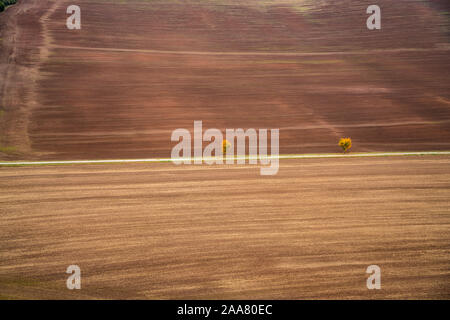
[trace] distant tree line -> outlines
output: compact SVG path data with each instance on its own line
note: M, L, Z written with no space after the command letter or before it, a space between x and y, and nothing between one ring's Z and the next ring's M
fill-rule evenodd
M0 0L0 12L4 11L5 9L8 5L11 5L16 3L16 0Z

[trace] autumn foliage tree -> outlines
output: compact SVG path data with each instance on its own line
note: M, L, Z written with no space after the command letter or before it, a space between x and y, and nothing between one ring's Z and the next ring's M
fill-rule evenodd
M224 140L222 142L222 149L223 155L226 155L227 151L231 146L232 145L228 142L230 141Z
M339 146L342 148L344 153L346 153L352 146L352 142L351 138L341 138L339 142Z

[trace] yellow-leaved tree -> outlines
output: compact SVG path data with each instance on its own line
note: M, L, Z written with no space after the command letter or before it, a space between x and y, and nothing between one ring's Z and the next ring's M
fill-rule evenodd
M346 153L352 146L352 142L351 138L341 138L339 142L339 146L342 148L344 153Z
M224 141L223 139L222 146L223 155L226 155L227 151L231 146L231 144L225 139Z

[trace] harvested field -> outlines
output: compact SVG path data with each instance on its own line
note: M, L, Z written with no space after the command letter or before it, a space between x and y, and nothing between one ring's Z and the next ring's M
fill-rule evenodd
M88 298L217 299L268 299L353 298L450 299L449 251L450 247L450 156L412 157L283 160L278 176L260 177L258 168L250 166L176 166L172 164L83 165L0 168L0 298L48 298L69 299ZM66 290L66 268L72 264L80 265L82 273L82 290ZM366 289L366 267L373 264L380 265L382 272L382 290Z

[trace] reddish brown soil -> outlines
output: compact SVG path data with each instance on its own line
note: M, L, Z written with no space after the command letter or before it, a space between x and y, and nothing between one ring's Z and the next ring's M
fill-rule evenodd
M238 1L129 1L119 4L109 1L78 0L82 10L82 31L70 31L65 26L65 10L70 1L38 1L30 0L11 7L0 16L3 41L1 68L10 68L9 76L3 82L3 110L0 146L17 148L0 154L1 159L75 159L168 157L173 146L169 138L175 128L192 128L194 120L203 120L204 127L231 128L280 128L281 153L336 152L338 137L352 136L355 151L450 150L450 111L448 30L449 26L445 3L437 1L428 2L379 0L382 11L382 31L368 31L365 25L366 9L370 1L353 0L343 1L247 1L245 5ZM5 25L15 33L13 38L5 36ZM8 46L15 49L12 60Z
M28 298L67 299L95 298L252 299L346 298L383 299L450 299L450 271L449 267L450 233L449 199L450 195L450 157L394 157L382 159L326 159L282 161L279 174L271 177L260 177L258 168L249 166L177 166L168 164L96 165L0 168L0 299ZM81 267L82 289L74 292L66 288L66 268L73 263ZM381 267L382 290L367 290L365 269L373 263Z

